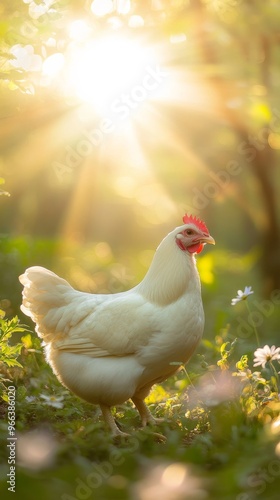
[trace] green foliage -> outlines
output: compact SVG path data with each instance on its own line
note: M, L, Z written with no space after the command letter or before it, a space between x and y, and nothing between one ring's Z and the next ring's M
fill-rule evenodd
M225 370L229 368L229 366L228 361L234 350L234 347L236 343L237 339L236 339L232 342L224 342L220 348L221 359L217 361L217 365L223 370Z
M271 299L271 292L279 290L279 162L280 140L279 81L279 35L280 11L277 1L226 0L113 2L114 13L98 17L91 10L92 1L67 0L51 2L12 0L1 4L0 38L1 154L0 189L7 179L7 191L1 189L0 291L1 323L0 354L1 371L0 438L6 444L1 447L0 479L6 492L7 456L6 385L16 384L17 476L16 490L21 500L81 500L125 500L151 498L247 500L279 500L280 416L278 359L267 360L264 367L254 367L253 355L258 345L279 343L279 305ZM153 249L178 218L173 207L194 212L205 218L218 244L214 251L201 254L198 259L206 318L205 337L186 369L178 363L178 374L154 389L147 400L153 414L166 420L156 428L140 430L138 418L130 402L115 409L115 417L131 436L126 442L114 443L99 416L97 408L78 399L61 385L46 362L37 335L25 331L17 317L22 291L17 277L30 265L45 265L68 279L77 288L93 292L121 291L139 282L149 264ZM159 65L168 70L167 95L155 92L156 101L137 102L134 119L125 123L123 138L121 127L89 155L83 146L101 118L93 106L77 103L61 76L45 78L51 56L66 56L66 67L71 61L67 55L83 45L83 32L78 40L70 36L70 24L78 19L87 22L93 41L111 32L149 41L148 50L160 47ZM232 308L229 301L237 289L250 283L256 291L248 311L243 303ZM65 161L65 176L58 176L52 164ZM130 28L130 15L143 19L143 27ZM24 61L12 52L19 44L25 55ZM118 6L132 4L128 15L117 11ZM157 441L159 431L166 436L166 443ZM258 291L266 291L266 304ZM262 269L265 279L261 279L256 266Z
M16 397L17 401L17 431L19 439L18 449L21 462L17 469L17 486L23 500L40 498L48 500L53 494L66 500L78 497L82 490L90 498L129 500L135 487L144 492L149 477L159 492L164 485L176 499L176 486L172 480L168 487L164 480L171 464L188 477L188 488L194 488L195 480L207 498L222 498L226 500L250 500L256 497L261 500L277 499L277 484L278 480L275 451L279 438L280 409L278 381L274 369L279 370L279 359L268 360L263 368L253 367L253 354L256 349L254 334L249 343L239 338L230 340L231 328L224 317L224 326L215 330L214 339L205 338L186 369L178 363L178 374L162 384L155 386L147 400L152 413L158 417L164 417L164 422L153 428L139 429L139 418L130 402L116 408L114 415L124 431L132 434L126 441L116 442L110 436L96 407L84 402L72 394L60 384L45 361L39 339L30 332L21 337L23 347L19 361L25 368L17 375L18 366L10 367L10 373L18 377ZM34 453L44 443L45 454L34 462L31 454L21 452L26 438ZM4 331L9 334L18 328L22 331L16 319L9 321L5 320ZM159 432L166 436L166 442L160 442L157 437ZM205 307L207 319L212 309L210 304ZM0 426L0 437L5 435L6 428ZM209 337L209 326L206 320L206 337ZM247 311L243 300L239 308ZM161 474L156 480L154 476L161 469ZM233 316L240 313L233 308ZM266 329L271 321L266 320Z
M16 367L23 368L21 364L18 360L20 354L24 345L23 342L19 342L13 345L10 344L10 340L13 335L17 333L21 333L25 331L26 327L21 324L17 316L9 320L5 318L5 312L0 309L0 367L1 371L0 378L0 396L4 401L8 401L7 394L7 388L5 384L12 381L6 378L9 374L9 368Z

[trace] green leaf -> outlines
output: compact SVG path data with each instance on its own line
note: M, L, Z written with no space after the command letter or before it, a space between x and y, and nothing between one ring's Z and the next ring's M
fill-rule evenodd
M247 355L243 355L240 359L236 364L236 368L241 371L245 370L248 366L248 357Z
M26 349L28 349L32 348L33 344L32 342L32 338L29 332L28 334L22 337L21 336L21 340L24 345Z
M226 347L231 343L229 342L224 342L221 347L220 350L222 356L226 355L229 351L226 351Z
M17 399L20 401L24 400L26 396L27 392L27 390L25 386L20 386L18 387L17 388Z
M8 367L12 367L16 366L22 368L24 367L15 359L7 359L6 358L5 363Z

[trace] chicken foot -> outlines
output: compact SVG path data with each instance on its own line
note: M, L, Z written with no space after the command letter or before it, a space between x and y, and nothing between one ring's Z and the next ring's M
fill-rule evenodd
M152 414L147 406L143 400L135 397L133 397L132 400L139 413L141 420L142 426L144 427L148 425L148 424L155 425L162 423L165 420L162 418L155 418Z
M151 413L147 406L142 399L134 397L132 400L136 407L140 415L141 420L143 428L149 424L156 425L163 422L165 420L162 418L155 418ZM125 438L130 437L130 435L121 431L117 425L111 411L110 407L105 405L100 405L104 420L110 429L114 438L118 438L122 437ZM154 433L154 437L160 438L161 441L167 439L160 434Z
M103 416L105 422L111 430L113 437L119 437L117 436L124 437L129 437L129 434L122 432L117 425L114 418L112 414L109 406L101 405L100 406Z

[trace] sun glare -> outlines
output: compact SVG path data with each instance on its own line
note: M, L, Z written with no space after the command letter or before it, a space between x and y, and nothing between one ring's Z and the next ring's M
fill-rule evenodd
M91 41L81 48L77 47L73 48L68 62L67 77L68 86L73 94L77 96L80 100L88 102L94 105L97 109L102 110L112 104L113 99L120 96L123 92L129 92L132 86L141 83L141 78L145 77L145 70L149 65L153 64L153 51L143 46L135 41L122 38L115 36L110 36Z
M71 39L78 41L82 41L88 37L90 33L90 29L87 23L83 20L77 19L79 20L76 20L71 23L70 24L68 28L68 32Z
M65 61L64 55L61 53L57 53L48 57L44 62L42 67L43 75L48 75L46 76L53 77L58 75L58 74L62 69L64 67Z
M102 17L106 15L111 13L114 9L114 5L112 0L94 0L91 5L91 10L93 14L99 17Z

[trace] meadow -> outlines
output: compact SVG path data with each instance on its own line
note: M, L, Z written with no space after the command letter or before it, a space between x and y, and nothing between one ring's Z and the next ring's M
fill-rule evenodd
M157 496L164 500L279 500L280 474L279 328L280 320L280 108L279 95L280 63L279 36L280 8L276 0L169 0L92 0L11 0L0 5L0 431L0 498L27 500L154 500ZM207 246L197 257L205 315L204 336L187 366L178 358L178 373L153 389L146 402L154 415L164 419L161 424L141 429L138 415L130 401L114 409L114 415L122 430L130 435L127 439L113 440L97 408L79 399L60 384L44 359L44 349L31 322L20 309L22 287L18 279L28 266L43 265L66 279L75 288L92 293L114 293L130 289L141 281L162 238L180 224L185 212L204 220L217 246Z
M27 318L20 312L20 319L6 319L3 311L1 322L1 361L2 369L1 440L4 445L1 450L1 485L3 498L7 498L7 476L12 458L7 451L9 433L7 404L9 395L15 398L17 450L16 477L16 490L21 499L58 498L64 500L105 499L149 499L159 495L165 499L217 498L242 500L260 498L277 500L279 491L280 461L279 435L280 431L279 404L279 355L272 351L260 359L265 361L263 366L254 366L254 353L258 347L277 345L280 293L276 290L269 299L264 299L255 291L238 297L242 299L233 306L230 301L236 296L235 274L216 264L215 250L201 256L199 267L202 276L211 281L208 274L218 275L211 284L202 283L206 320L205 335L193 358L186 366L178 366L177 374L161 385L154 387L147 401L154 415L164 418L164 422L155 427L140 428L140 420L131 402L115 409L115 416L123 431L130 433L131 437L117 441L110 435L96 407L84 402L72 394L59 383L44 359L43 350L31 324L21 325ZM27 263L22 247L13 265L18 270ZM113 261L107 264L106 274L108 281L114 265ZM242 284L247 283L252 270L250 263L245 282L243 275L239 276ZM46 251L52 245L41 242L40 247ZM33 242L37 250L39 243Z

